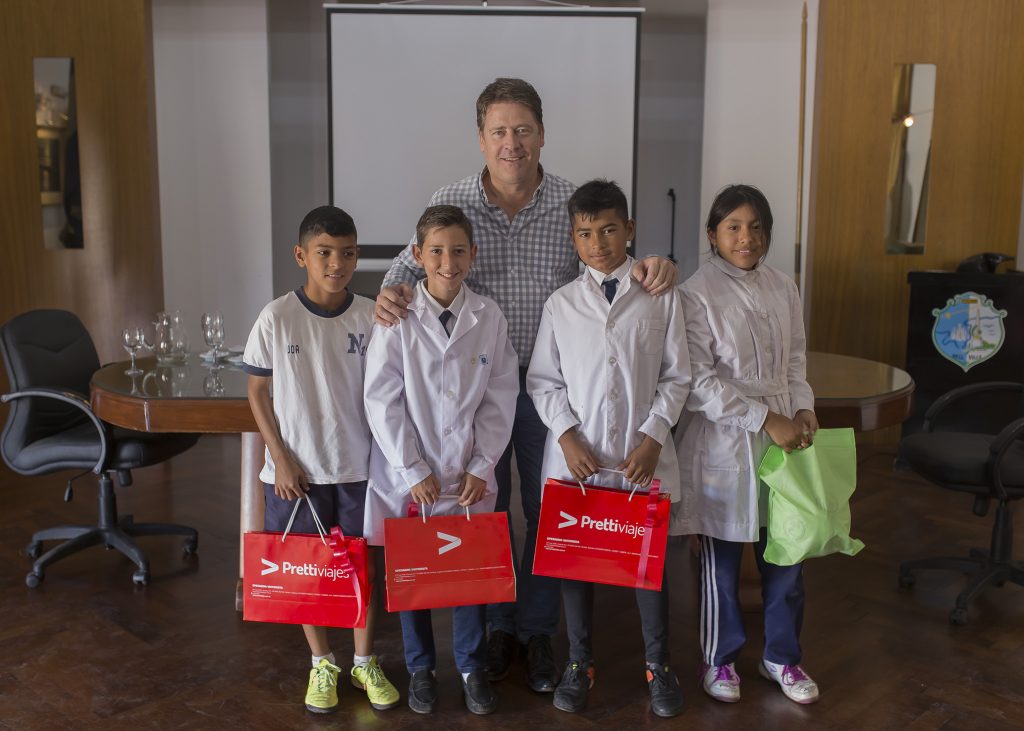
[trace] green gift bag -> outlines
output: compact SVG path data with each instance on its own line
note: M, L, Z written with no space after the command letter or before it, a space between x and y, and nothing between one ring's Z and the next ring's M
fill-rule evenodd
M853 430L849 428L837 429L820 429L815 435L813 444L808 448L787 453L776 445L770 446L758 469L759 478L769 487L769 510L765 561L781 566L794 565L806 559L838 552L853 556L865 546L862 542L850 537L851 516L848 502L856 486L856 450Z

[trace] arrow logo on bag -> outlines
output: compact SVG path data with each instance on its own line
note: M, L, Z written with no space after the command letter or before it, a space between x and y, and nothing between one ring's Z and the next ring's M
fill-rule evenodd
M447 542L447 544L442 546L438 550L438 555L441 555L458 547L462 544L461 538L441 532L437 532L437 537L442 540Z
M560 517L564 519L563 522L559 523L558 528L563 528L572 526L578 524L578 519L571 515L563 511L559 511L560 513Z
M267 567L261 571L261 575L266 575L275 572L279 570L279 565L268 560L264 558L261 558L262 563Z

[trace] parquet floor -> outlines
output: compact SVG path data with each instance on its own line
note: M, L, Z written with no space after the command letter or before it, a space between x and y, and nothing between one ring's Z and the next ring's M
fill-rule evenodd
M342 683L342 710L330 717L313 717L301 707L309 656L297 627L243 622L232 606L237 560L238 437L205 437L194 449L170 463L135 472L135 486L120 491L120 508L142 520L171 520L196 526L200 533L199 555L184 561L177 538L142 538L151 561L152 582L142 589L131 585L131 564L116 552L94 548L51 567L42 586L32 591L23 582L30 561L19 553L33 530L55 524L92 521L96 491L91 477L77 482L74 503L60 502L66 474L28 479L0 471L0 729L414 729L628 728L743 729L1024 729L1024 588L990 589L974 604L967 627L952 627L946 618L963 577L945 573L922 574L913 590L898 589L895 569L902 558L955 553L986 545L991 522L971 515L969 499L930 487L914 476L891 473L892 452L876 447L862 450L858 490L854 502L854 531L868 546L857 558L837 556L810 561L806 569L805 666L823 689L820 703L805 708L791 703L756 673L760 631L758 614L746 615L751 641L737 668L745 680L740 704L716 704L698 689L696 566L686 543L672 544L669 559L674 662L688 696L685 713L668 721L650 715L642 673L640 630L631 591L611 588L598 590L596 625L598 679L587 712L574 716L554 710L548 697L527 690L521 666L497 686L501 703L497 714L479 719L465 711L450 658L440 667L441 707L435 717L419 717L404 706L385 712L374 712L351 686ZM377 643L386 671L404 693L406 684L397 616L383 616ZM338 658L349 659L351 635L339 629L333 637ZM442 610L435 621L441 647L447 647L451 627ZM557 639L555 652L564 659L564 638ZM1018 538L1016 556L1024 555L1024 542Z

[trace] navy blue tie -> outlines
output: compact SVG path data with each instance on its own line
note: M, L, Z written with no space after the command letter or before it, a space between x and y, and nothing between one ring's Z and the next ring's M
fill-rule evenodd
M450 337L451 333L448 327L448 323L454 318L454 314L448 310L444 310L439 316L440 321L447 336Z
M614 298L617 288L618 282L617 278L610 278L605 280L604 280L602 284L604 288L605 295L610 305Z

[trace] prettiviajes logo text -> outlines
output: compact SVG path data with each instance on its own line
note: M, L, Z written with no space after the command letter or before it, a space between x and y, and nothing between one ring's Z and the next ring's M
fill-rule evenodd
M345 579L349 578L349 570L333 566L320 566L312 563L296 564L286 561L279 564L260 558L265 567L260 573L264 576L279 571L286 574L301 576L321 577L335 580L340 578Z
M578 518L560 510L561 521L557 527L562 528L570 527L578 524L580 528L585 528L598 531L624 534L633 537L644 537L647 527L638 524L623 522L613 518L595 519L588 515Z

